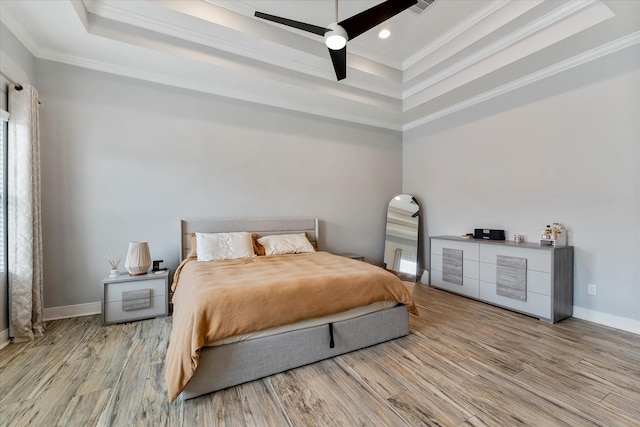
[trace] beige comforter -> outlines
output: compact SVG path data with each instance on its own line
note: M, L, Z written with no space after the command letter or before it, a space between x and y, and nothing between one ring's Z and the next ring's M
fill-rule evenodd
M323 252L305 254L266 256L233 260L198 262L193 259L186 259L176 272L173 287L175 291L174 298L173 326L166 358L166 380L170 401L174 400L184 388L197 368L201 347L227 337L261 330L307 319L329 315L379 301L395 301L405 304L411 313L417 314L417 310L410 294L402 282L394 275L376 266Z

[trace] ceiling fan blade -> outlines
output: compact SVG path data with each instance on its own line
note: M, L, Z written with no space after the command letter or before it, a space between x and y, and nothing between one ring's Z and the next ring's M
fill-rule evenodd
M346 46L339 50L328 49L330 54L338 82L346 77L346 55L347 51Z
M417 3L417 0L388 0L384 2L355 15L340 22L338 24L344 28L348 35L350 40L365 32Z
M254 16L260 18L295 28L322 36L330 30L326 28L293 20L272 15L256 11Z

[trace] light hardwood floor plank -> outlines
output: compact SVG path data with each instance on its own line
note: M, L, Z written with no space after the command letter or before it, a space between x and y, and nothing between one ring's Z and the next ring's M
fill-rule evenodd
M620 411L628 417L632 419L639 420L640 418L640 398L628 399L615 393L611 393L605 397L602 402L603 405L614 411Z
M593 401L572 393L567 393L562 389L550 383L551 378L542 378L520 374L520 377L509 377L485 365L482 374L467 382L469 384L478 382L484 385L487 381L496 384L500 384L500 390L494 390L501 394L502 398L495 398L504 402L501 414L527 419L527 424L531 425L531 420L539 420L540 425L554 425L565 424L573 426L593 425L602 426L630 426L635 425L633 420L602 406L596 408ZM483 412L487 412L483 396L481 398ZM483 365L477 361L468 361L472 363Z
M279 401L268 379L250 382L238 387L238 393L240 398L240 402L243 412L243 416L248 426L253 426L276 427L292 425L287 415Z
M104 407L109 399L110 389L105 389L74 396L67 406L64 412L57 421L56 426L60 427L84 425L96 425Z
M170 317L103 327L101 315L48 322L45 336L33 342L9 345L0 351L0 426L160 426L181 427L204 426L433 426L640 426L640 336L576 319L567 319L554 325L425 286L407 283L418 305L420 317L410 316L410 336L186 401L168 402L164 375L164 360L172 323Z

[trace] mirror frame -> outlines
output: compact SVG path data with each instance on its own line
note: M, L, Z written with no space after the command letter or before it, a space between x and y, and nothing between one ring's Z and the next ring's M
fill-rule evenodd
M385 248L383 258L384 268L395 274L403 280L417 282L419 274L420 237L421 217L422 216L420 202L411 194L402 193L393 197L387 207L387 213L385 237ZM403 257L403 250L410 256ZM414 269L410 267L411 263L415 265Z

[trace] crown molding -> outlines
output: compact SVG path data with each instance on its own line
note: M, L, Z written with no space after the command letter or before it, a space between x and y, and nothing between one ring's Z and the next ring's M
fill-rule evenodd
M546 7L543 0L529 0L525 1L512 1L489 14L475 25L469 27L451 39L444 46L437 46L429 55L405 70L403 74L403 82L407 88L412 85L412 81L427 77L430 70L451 59L456 55L470 48L475 44L491 38L494 33L499 31L531 11L541 6Z
M401 66L403 71L408 69L427 57L437 50L441 48L482 21L508 4L512 0L496 0L468 17L449 31L441 35L432 42L402 62Z
M292 60L290 56L275 54L266 55L264 50L260 49L238 42L238 38L225 38L209 34L190 28L166 22L159 19L151 18L132 11L123 9L100 1L87 12L105 19L118 22L145 29L155 33L169 36L210 47L215 49L275 65L279 65L321 78L329 78L328 74L319 72L317 67L309 66L303 61ZM297 54L293 50L286 55ZM212 3L209 3L214 7L219 7Z
M41 49L35 41L24 28L20 23L21 20L15 17L8 8L4 8L0 16L0 20L13 34L32 55L37 57Z
M332 69L326 65L330 60L328 54L324 57L295 48L272 43L268 40L264 40L262 44L270 44L272 49L267 50L259 47L255 47L253 43L244 43L237 41L241 38L236 34L232 37L224 37L210 34L191 28L166 22L160 19L153 18L103 2L96 2L89 12L104 19L146 29L154 33L170 36L182 40L210 47L230 54L298 72L333 83L335 79ZM340 84L396 99L401 99L401 89L391 87L385 84L388 77L375 75L376 73L366 71L366 67L361 69L350 68L354 72L361 72L372 76L373 82L362 79L353 78L340 82ZM368 60L367 55L359 55L359 49L350 49L349 54L352 58L349 62L354 63L353 55L361 56ZM95 22L88 31L92 34L98 34L99 23ZM324 52L324 44L315 38L309 40L315 44ZM237 14L236 8L229 8L227 12ZM221 7L212 2L206 1L212 7ZM269 27L273 31L286 31L280 29ZM247 19L245 15L238 14L243 19ZM236 31L226 28L222 31ZM371 61L380 65L380 61ZM216 24L220 28L225 28Z
M640 43L640 30L605 44L540 70L481 94L438 111L416 120L404 124L401 130L406 131L421 126L438 119L497 97L555 75L624 49L628 48Z
M25 29L21 10L3 9L2 21L34 57L108 73L262 105L393 131L404 131L420 126L620 50L640 43L640 32L636 32L556 63L454 104L409 121L418 116L408 112L410 105L429 107L429 87L439 90L442 86L436 86L441 80L457 75L451 85L461 87L462 71L538 32L544 41L530 40L533 47L557 42L542 34L543 30L556 22L580 19L585 8L596 5L588 11L590 20L577 21L584 27L613 13L602 0L578 0L562 4L533 22L451 66L441 73L435 74L419 84L422 89L414 99L408 99L418 85L401 92L401 83L397 78L402 72L381 66L377 69L363 57L356 55L349 83L338 83L322 76L316 68L308 64L299 64L299 68L263 61L226 54L218 58L208 49L216 36L198 30L196 25L187 35L181 34L182 45L172 49L171 41L156 39L155 31L168 37L188 26L189 20L180 21L184 25L176 25L136 14L136 8L129 14L132 24L145 29L138 34L123 32L115 36L108 31L122 32L117 23L126 30L127 23L120 19L113 21L102 15L87 15L84 23L94 36L109 37L116 42L127 43L150 52L148 58L160 64L165 55L174 55L176 67L160 68L131 66L114 55L109 59L96 59L47 47L48 43L43 38L39 47ZM76 11L82 13L89 6L101 5L107 7L106 15L120 14L121 10L110 3L73 0ZM516 5L515 1L501 0L484 9L483 14L489 16L509 3ZM515 10L504 10L498 21L512 19L522 8ZM296 57L302 61L311 59L320 62L321 58L309 53ZM470 76L488 74L469 69ZM280 55L289 50L295 51L294 47L283 47ZM194 41L200 48L190 44L190 37L201 41ZM504 61L514 60L506 51ZM184 66L185 74L179 73L177 66ZM434 52L434 48L432 44L424 50ZM156 27L147 33L147 26ZM573 36L566 31L564 38ZM171 16L163 12L158 16ZM87 53L94 58L97 54ZM106 25L112 21L115 26Z
M196 82L187 78L176 78L165 75L117 65L107 62L99 61L68 55L64 55L54 51L43 52L39 58L43 59L112 74L175 87L197 91L236 100L289 110L302 113L379 128L397 131L401 131L402 127L399 119L374 119L367 117L367 113L359 110L340 111L336 108L324 108L320 106L314 106L310 103L304 103L296 100L288 101L288 97L284 96L275 89L267 88L265 92L257 93L244 91L236 85L229 86ZM385 116L390 117L394 114L380 114L381 117ZM336 104L340 105L340 100L336 100Z
M505 49L562 20L572 15L597 2L599 0L578 0L566 3L540 18L504 37L482 49L481 49L437 73L404 90L402 98L405 100L441 82Z

